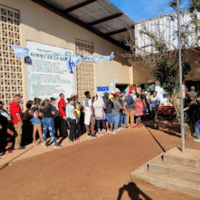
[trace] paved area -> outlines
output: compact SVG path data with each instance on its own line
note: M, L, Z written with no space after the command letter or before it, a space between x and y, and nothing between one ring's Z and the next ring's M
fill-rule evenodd
M1 168L16 161L22 160L25 159L38 155L49 152L54 151L59 149L54 149L54 146L50 140L50 137L48 140L49 145L46 149L41 142L39 145L35 146L32 144L26 145L26 148L23 150L16 150L12 151L12 153L7 154L1 157L0 162L0 168ZM84 134L84 135L80 137L80 142L76 143L74 143L70 142L68 138L62 139L64 138L60 138L56 141L64 147L67 147L79 144L80 143L90 140L92 140L92 138L87 136L87 134ZM99 138L105 135L102 134L97 134Z
M118 199L122 200L131 199L145 199L184 200L189 199L193 200L197 198L181 193L159 188L139 180L134 180L134 183L130 183L130 174L132 171L161 153L170 149L174 146L181 146L180 134L173 130L169 130L165 126L162 131L149 128L144 126L138 129L126 129L122 130L115 135L100 136L100 139L92 139L83 134L80 143L76 144L71 144L67 139L62 142L64 148L54 150L52 145L46 149L41 145L34 147L31 145L27 146L26 150L6 155L0 159L1 165L0 175L1 179L0 186L0 199L4 200L19 199L39 200L60 199L68 200L79 199L83 200L85 199L89 200ZM200 149L200 144L195 143L188 141L185 146L188 148Z

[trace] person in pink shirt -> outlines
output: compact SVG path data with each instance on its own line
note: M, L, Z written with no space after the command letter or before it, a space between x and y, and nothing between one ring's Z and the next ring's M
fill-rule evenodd
M141 116L143 116L144 112L144 106L143 102L140 98L140 96L137 92L136 96L137 98L135 100L135 112L136 120L136 124L139 129L141 121Z

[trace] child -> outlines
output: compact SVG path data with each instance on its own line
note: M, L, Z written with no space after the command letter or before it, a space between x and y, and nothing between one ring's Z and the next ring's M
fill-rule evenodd
M33 132L33 140L34 146L38 145L39 143L40 142L36 143L36 132L38 131L41 142L44 144L43 134L42 131L41 120L39 118L39 110L37 106L33 106L32 109L33 119L32 117Z
M142 99L141 101L140 96L137 92L136 96L137 98L135 100L135 116L137 117L136 120L136 124L138 128L140 128L141 116L143 116L144 112L144 105Z

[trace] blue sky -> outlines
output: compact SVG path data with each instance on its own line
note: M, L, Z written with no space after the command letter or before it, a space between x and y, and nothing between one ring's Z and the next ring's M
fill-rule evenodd
M133 21L138 22L143 19L148 19L156 17L163 14L171 13L175 12L174 10L169 7L169 0L110 0L110 2L111 2L117 7L130 17ZM182 0L185 2L182 7L182 9L186 9L185 5L187 0Z

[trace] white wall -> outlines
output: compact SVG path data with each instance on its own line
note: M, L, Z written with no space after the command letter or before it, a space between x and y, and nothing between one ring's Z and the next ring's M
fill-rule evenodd
M157 36L160 40L165 42L169 51L173 50L178 47L178 38L177 33L178 29L177 22L177 14L171 14L169 15L161 16L159 17L144 21L139 22L135 27L136 45L140 48L147 45L149 47L145 47L145 52L148 52L157 53L155 49L151 46L149 45L153 44L153 42L151 38L145 35L140 35L140 30L144 30L145 27L148 32L152 33ZM196 38L196 37L193 31L193 26L191 23L191 19L192 21L191 15L188 11L184 11L182 15L181 13L180 19L180 23L182 27L182 31L184 31L185 27L187 26L189 27L187 36L188 38L188 43L187 47L196 46L194 38ZM140 55L144 53L140 50L136 48L136 55ZM198 19L200 19L200 13L197 13Z

